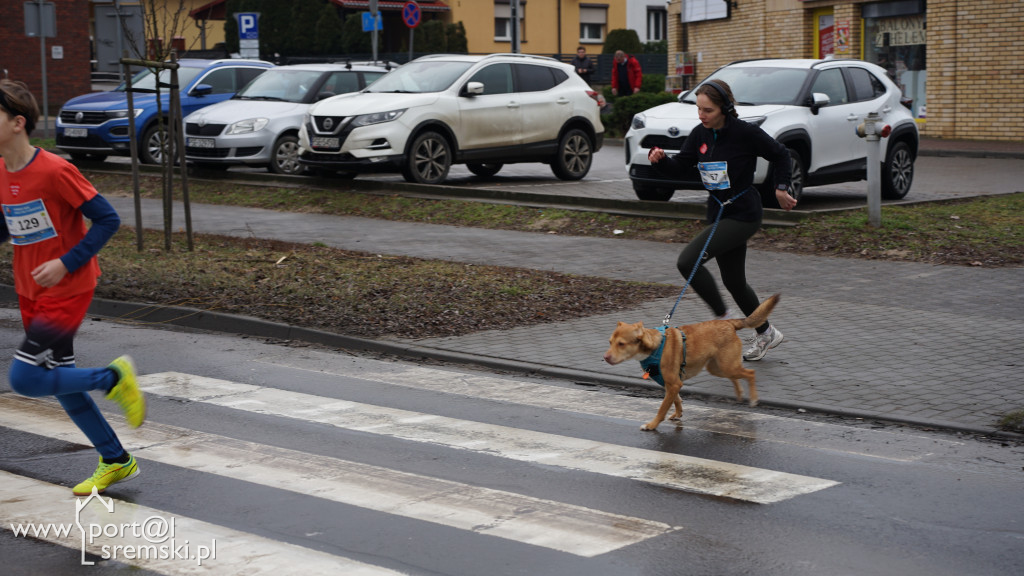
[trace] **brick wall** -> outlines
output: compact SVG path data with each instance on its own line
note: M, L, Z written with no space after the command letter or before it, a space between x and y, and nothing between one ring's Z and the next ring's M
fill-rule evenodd
M57 37L45 39L45 49L47 88L50 115L55 116L63 103L73 97L91 91L91 74L89 33L90 9L89 0L55 0L57 20ZM6 69L8 79L24 81L36 96L42 111L43 105L42 69L39 37L25 36L23 0L0 0L0 13L5 14L0 23L0 69ZM63 59L53 59L52 49L55 45L63 48Z
M1024 2L1004 0L927 0L927 120L919 125L923 135L943 138L1024 141ZM701 53L702 61L696 64L696 80L703 78L720 66L734 60L771 57L810 58L814 53L815 24L812 11L817 8L832 8L836 20L850 22L850 57L861 58L861 7L867 0L800 1L792 0L741 0L732 10L730 18L689 24L688 48L692 54ZM669 52L684 51L683 27L680 23L681 1L673 0L669 6Z
M924 134L944 138L1024 141L1024 2L967 2L963 0L929 0L927 10L928 47L927 80L928 116Z

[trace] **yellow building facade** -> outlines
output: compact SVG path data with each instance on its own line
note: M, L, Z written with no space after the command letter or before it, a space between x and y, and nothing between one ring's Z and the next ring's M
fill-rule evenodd
M598 3L576 0L520 0L520 52L539 55L572 54L582 44L590 54L600 54L608 31L626 27L626 0L604 0ZM511 25L511 3L507 0L446 0L450 10L450 22L462 22L466 29L469 51L476 53L512 52Z

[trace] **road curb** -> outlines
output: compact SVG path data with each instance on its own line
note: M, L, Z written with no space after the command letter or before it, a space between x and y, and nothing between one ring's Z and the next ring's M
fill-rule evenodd
M293 340L348 350L386 354L411 359L425 359L586 383L657 390L653 386L638 379L580 371L553 366L420 346L415 344L362 338L288 325L250 317L185 307L133 303L95 298L89 309L89 314L135 325L148 326L170 325L214 332L282 340ZM1024 440L1024 434L939 420L932 420L810 403L774 399L762 396L759 404L769 407L868 420L873 420L989 437ZM683 396L725 402L734 401L731 395L683 389ZM0 285L0 298L16 306L17 296L12 286Z

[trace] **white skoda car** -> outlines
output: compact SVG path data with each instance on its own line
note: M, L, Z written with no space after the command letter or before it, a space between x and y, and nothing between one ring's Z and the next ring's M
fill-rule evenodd
M595 153L603 143L604 128L601 122L595 93L569 65L550 58L517 54L496 54L484 56L448 55L424 56L402 66L363 91L327 99L312 105L300 131L301 163L316 170L347 173L400 172L408 182L432 184L443 183L452 164L463 163L477 176L493 176L506 164L528 162L548 163L558 179L579 180L588 173Z
M314 102L340 94L358 91L389 72L391 65L335 63L331 64L307 64L276 67L256 78L230 99L195 112L185 117L186 159L191 164L206 168L226 168L233 165L265 166L272 172L280 174L299 174L304 170L298 161L298 131L309 107Z

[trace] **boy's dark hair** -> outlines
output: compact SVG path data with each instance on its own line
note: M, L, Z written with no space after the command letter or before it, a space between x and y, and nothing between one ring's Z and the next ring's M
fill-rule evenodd
M23 116L26 121L26 133L30 136L35 127L36 122L40 115L39 107L35 98L24 82L4 79L0 81L0 107L12 116Z

